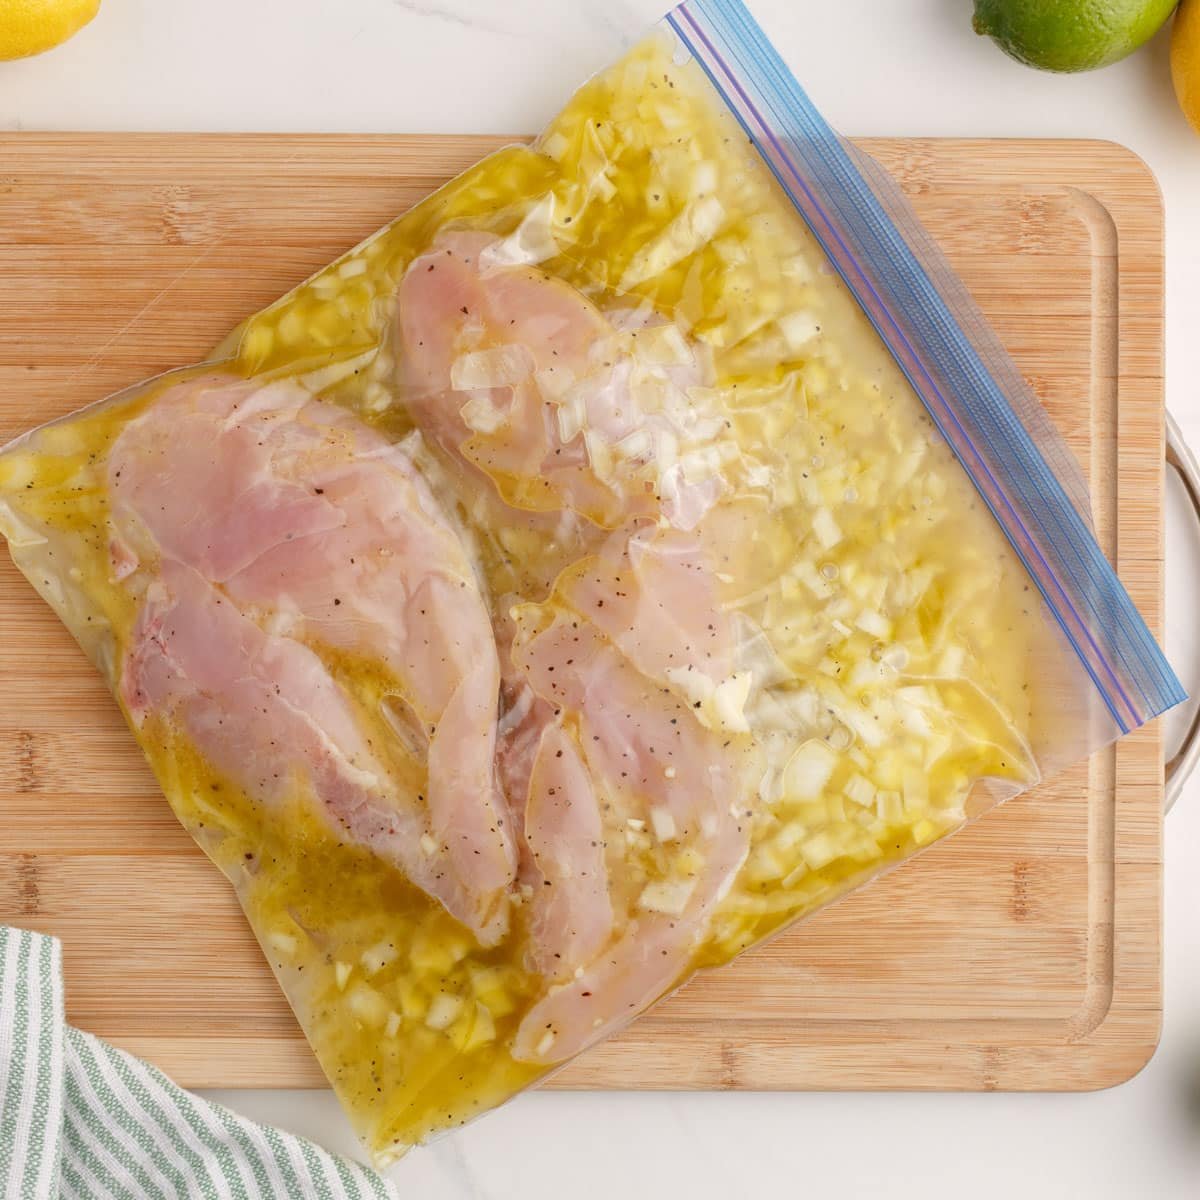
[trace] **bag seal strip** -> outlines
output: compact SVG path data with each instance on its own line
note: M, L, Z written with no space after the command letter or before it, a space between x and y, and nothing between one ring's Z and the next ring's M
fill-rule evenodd
M1012 362L905 203L881 171L840 139L819 113L740 0L686 0L666 16L684 49L696 60L792 202L909 381L1016 551L1122 734L1187 698L1184 690L1092 534L1086 515L1086 493L1079 482L1069 493L1059 476L1077 481L1079 470Z

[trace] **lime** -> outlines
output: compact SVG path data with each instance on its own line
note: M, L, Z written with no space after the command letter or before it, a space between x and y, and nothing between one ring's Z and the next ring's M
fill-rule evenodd
M1151 37L1160 28L1175 7L1178 0L975 0L974 29L990 37L1008 54L1026 64L1049 71L1076 72L1106 66L1125 57Z
M1200 0L1182 0L1172 30L1170 54L1173 83L1181 107L1194 128L1200 133Z
M100 0L0 0L0 60L14 59L43 52L65 41L90 21L99 9Z

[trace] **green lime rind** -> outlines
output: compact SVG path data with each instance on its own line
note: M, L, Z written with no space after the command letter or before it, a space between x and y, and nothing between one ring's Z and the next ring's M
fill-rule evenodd
M1178 0L975 0L973 25L977 33L988 36L1010 56L1025 64L1047 71L1071 73L1101 68L1126 57L1156 33L1176 6Z

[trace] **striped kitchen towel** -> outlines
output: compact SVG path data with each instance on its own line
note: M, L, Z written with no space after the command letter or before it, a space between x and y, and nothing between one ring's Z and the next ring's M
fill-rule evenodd
M0 1196L5 1200L191 1200L395 1200L396 1190L373 1171L328 1153L301 1138L245 1120L174 1085L161 1071L65 1023L60 944L56 938L0 925Z

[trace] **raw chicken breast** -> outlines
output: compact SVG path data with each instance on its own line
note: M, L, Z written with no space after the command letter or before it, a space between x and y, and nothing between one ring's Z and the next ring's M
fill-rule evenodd
M280 804L305 781L339 822L375 845L385 835L416 843L424 825L418 809L402 809L390 798L387 774L360 727L353 703L313 651L294 640L265 632L197 571L173 559L164 559L157 577L148 585L121 677L121 699L138 727L151 718L175 720L210 762L260 800Z
M511 669L535 695L519 731L542 721L545 726L531 770L517 780L528 788L524 830L542 877L534 880L532 933L535 959L542 967L552 953L550 977L560 979L530 1010L519 1029L514 1051L518 1058L547 1063L569 1057L649 1005L684 972L717 904L744 859L748 844L750 747L745 739L705 727L694 704L670 684L675 672L695 673L716 687L732 672L734 651L731 623L718 605L711 565L695 535L643 528L612 536L601 551L563 572L549 601L518 609ZM551 752L554 775L544 782L538 771ZM605 849L599 861L588 853L598 840ZM546 860L559 868L553 877L545 869ZM597 879L598 863L604 865L603 887Z
M313 669L341 653L375 665L399 749L428 762L427 794L412 800L373 767L373 790L351 802L328 793L318 772L308 772L316 796L350 833L388 855L489 945L507 926L508 888L515 876L516 855L494 769L499 667L489 616L463 545L403 446L394 446L336 406L315 400L296 383L258 385L210 375L176 384L121 433L110 454L114 564L127 574L138 561L174 594L182 566L196 575L173 621L212 624L209 654L227 657L231 686L199 690L242 738L261 733L264 755L272 724L245 709L235 675L253 628L272 640L266 663L291 662L284 645L311 655ZM151 610L165 602L150 596L128 659L145 675L156 653L175 663L149 673L183 690L156 690L151 705L168 707L191 685L195 659L151 633ZM256 760L252 745L241 748L239 780L266 797L245 772ZM241 622L235 632L230 615L217 623L211 610L219 604Z
M505 264L498 240L487 234L450 231L411 264L399 288L397 324L404 400L420 426L447 450L459 454L490 477L505 499L520 508L544 511L567 507L610 529L631 518L664 516L678 527L692 529L726 489L720 467L737 453L725 420L713 410L703 354L681 338L674 325L648 324L644 313L623 313L615 324L572 286L533 267Z
M695 672L717 685L733 673L735 648L732 626L718 604L714 568L694 534L643 527L632 533L613 534L596 555L581 560L561 574L556 587L567 603L609 637L638 668L655 681L667 682L678 672Z
M570 1057L646 1007L683 974L717 904L746 855L749 829L746 797L745 742L703 727L687 702L644 674L585 616L559 607L546 625L551 606L530 606L520 617L514 661L541 697L554 705L563 723L573 726L600 808L608 851L610 888L620 914L618 935L594 959L579 958L567 984L550 989L528 1012L518 1032L514 1052L519 1059L549 1063ZM608 897L599 898L590 883L573 898L600 925ZM543 835L548 843L564 834L550 828ZM534 841L527 811L526 837Z
M605 858L604 829L588 770L577 744L557 720L544 728L532 766L524 821L527 843L533 861L530 932L532 958L539 973L552 982L570 976L579 964L590 962L606 944L612 932L613 916Z
M502 657L509 710L501 725L501 775L526 843L531 962L553 984L525 1018L516 1039L516 1057L546 1063L565 1059L650 1004L683 973L715 907L747 853L744 742L707 728L689 698L692 691L711 693L733 672L734 640L729 619L718 607L713 569L699 537L690 532L723 491L719 476L685 479L677 452L699 417L684 389L701 378L698 362L682 341L652 367L634 354L639 331L650 347L659 331L625 314L620 330L572 287L530 267L504 265L490 236L452 232L413 262L400 288L398 319L404 396L420 428L448 453L490 475L506 502L543 511L572 508L599 525L620 527L594 555L583 557L560 574L550 601L517 606L515 645ZM676 420L665 401L674 399L685 413ZM667 528L649 528L647 518L664 519Z

